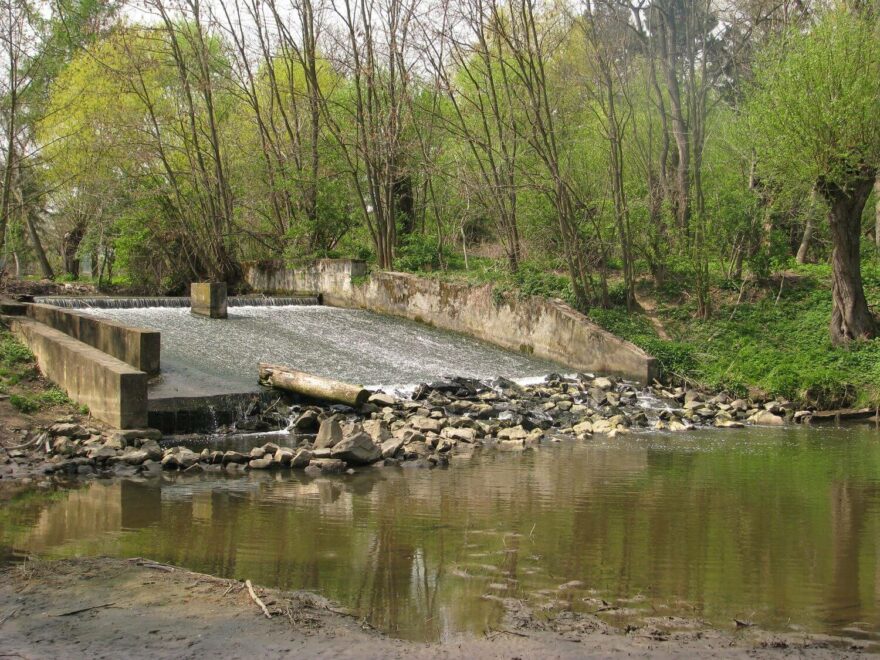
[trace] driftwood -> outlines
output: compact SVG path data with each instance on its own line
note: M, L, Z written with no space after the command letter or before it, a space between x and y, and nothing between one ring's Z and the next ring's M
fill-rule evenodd
M313 399L340 403L357 408L366 403L371 393L359 385L354 385L318 376L293 369L283 365L259 363L259 379L261 384L290 391Z
M271 619L271 615L265 604L263 602L257 595L253 588L252 582L248 579L245 583L251 597L254 601L262 610L267 619L268 618Z

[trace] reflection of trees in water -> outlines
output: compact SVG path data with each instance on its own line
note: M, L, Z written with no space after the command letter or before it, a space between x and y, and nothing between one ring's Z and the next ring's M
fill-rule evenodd
M860 618L876 623L880 593L877 556L880 551L880 452L868 442L847 453L830 453L827 444L787 441L743 451L679 451L618 440L608 446L570 445L521 457L489 454L477 464L444 470L372 470L345 479L310 479L302 475L254 474L239 479L172 477L164 481L95 483L53 501L20 505L19 520L27 520L27 529L18 531L4 522L14 518L15 509L0 514L0 533L20 547L56 554L110 553L125 556L143 555L200 570L280 587L314 589L366 615L371 623L404 636L435 638L449 631L478 630L495 623L501 608L483 594L524 595L576 579L608 596L644 594L668 601L681 599L701 608L708 619L727 623L732 613L783 626L790 616L799 623L840 627ZM571 594L574 607L584 594Z

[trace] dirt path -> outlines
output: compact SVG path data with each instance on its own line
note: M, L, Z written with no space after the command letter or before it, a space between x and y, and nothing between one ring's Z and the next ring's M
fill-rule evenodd
M656 312L656 303L653 299L638 294L638 292L634 292L636 301L642 309L656 331L659 337L663 340L668 341L672 340L671 336L669 335Z
M0 657L37 658L206 658L332 657L337 658L498 658L673 657L785 657L838 658L854 656L857 650L829 646L826 640L805 637L783 638L749 630L740 635L705 629L674 633L664 631L662 624L621 635L594 617L570 616L549 623L532 618L524 607L513 605L505 631L492 631L482 638L452 636L441 643L415 643L388 638L339 610L323 598L307 593L256 589L273 616L267 620L242 583L145 561L100 558L26 563L0 572Z

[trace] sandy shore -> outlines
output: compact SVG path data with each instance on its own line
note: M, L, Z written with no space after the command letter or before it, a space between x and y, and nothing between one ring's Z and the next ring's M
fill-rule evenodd
M483 637L464 636L433 643L419 643L390 639L321 597L307 592L286 592L255 587L255 592L272 616L267 619L243 582L218 578L144 560L99 558L52 561L30 561L4 569L0 575L0 657L37 658L201 658L213 656L227 658L322 657L345 658L492 658L717 657L784 657L837 658L858 656L864 651L856 644L814 636L779 636L751 628L736 633L709 629L696 622L659 619L644 627L623 632L612 628L596 617L568 614L549 621L536 619L522 602L504 603L508 613L503 629L486 632Z

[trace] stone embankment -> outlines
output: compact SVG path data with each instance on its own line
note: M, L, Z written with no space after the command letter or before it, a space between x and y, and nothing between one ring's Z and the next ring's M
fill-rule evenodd
M285 427L290 431L246 452L203 449L199 453L185 446L163 446L158 430L102 430L63 420L26 445L6 451L11 459L30 466L30 473L90 476L130 475L175 470L189 472L282 469L303 469L312 474L340 473L371 464L435 467L470 458L478 451L523 451L568 438L582 441L596 434L610 438L636 431L680 432L700 427L738 428L747 424L770 425L809 421L810 411L798 411L786 400L757 403L720 394L712 396L693 390L655 386L640 390L631 383L586 375L569 378L553 375L536 385L522 386L503 378L487 383L461 378L421 385L408 400L377 392L359 411L345 406L272 406L262 410L255 404L246 418L227 431L238 433Z

